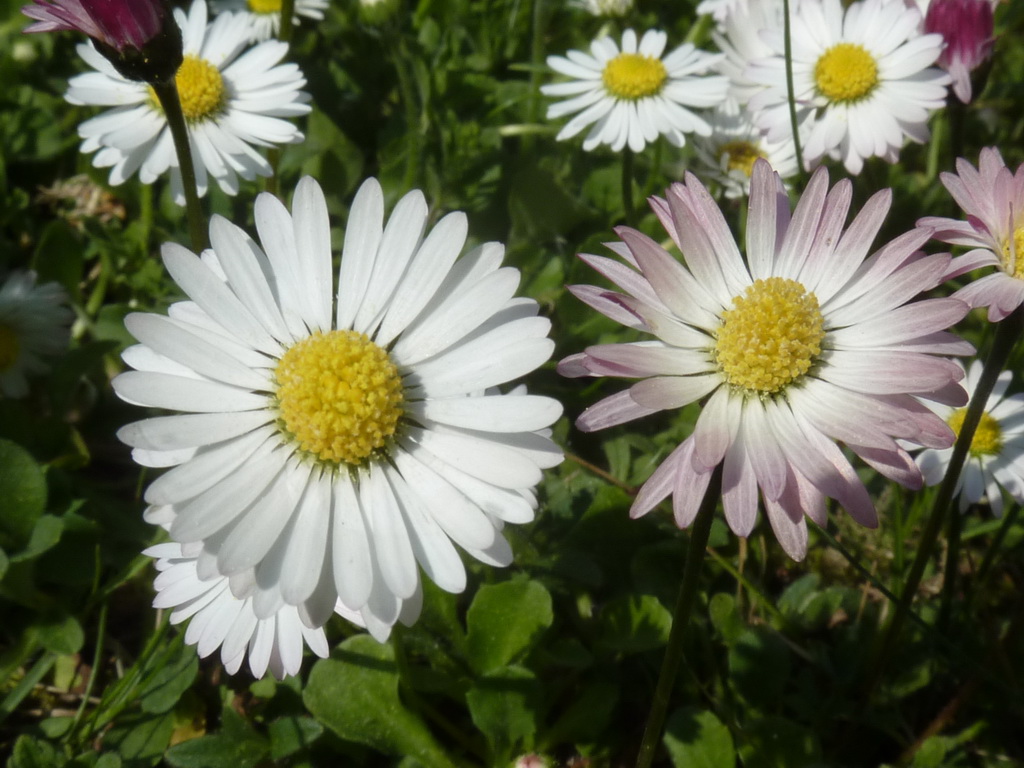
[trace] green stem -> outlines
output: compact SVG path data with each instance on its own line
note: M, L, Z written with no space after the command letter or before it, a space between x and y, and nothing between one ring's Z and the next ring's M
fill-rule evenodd
M969 405L944 478L936 495L931 512L921 536L915 557L893 614L873 663L865 691L865 704L870 697L879 679L885 663L910 611L910 607L933 551L942 524L950 510L958 479L989 396L1014 347L1024 328L1024 308L1019 308L999 324L979 382Z
M622 152L622 197L626 223L631 226L635 226L636 222L636 212L633 199L633 176L634 156L632 151L629 147L625 147Z
M801 176L806 173L798 127L795 98L795 92L793 74L793 65L790 8L789 0L783 0L784 16L784 47L787 93L791 126L798 169Z
M391 44L392 58L398 80L401 99L405 114L407 138L406 147L406 166L404 178L404 189L412 189L418 187L419 167L421 148L420 114L411 73L406 63L407 59L406 46L399 33Z
M721 464L714 472L691 529L682 582L674 611L670 635L637 759L636 768L650 768L657 745L661 738L668 711L671 695L683 656L683 642L698 589L700 573L709 539L711 526L720 495L721 477Z
M101 663L103 648L105 643L108 603L105 599L101 604L98 618L94 653L91 670L82 699L71 726L63 740L65 744L71 743L82 720L97 678Z
M978 569L972 594L977 594L987 581L989 572L1007 534L1015 523L1021 510L1021 505L1014 503L1005 515L997 532L984 556Z
M280 14L280 23L278 37L280 41L288 43L292 37L294 12L294 0L282 0Z
M153 83L152 87L157 96L168 122L178 161L186 203L186 209L192 249L197 253L201 252L206 245L204 221L200 205L187 125L183 114L175 80L173 78L161 83Z
M530 125L538 124L539 120L541 101L540 87L542 79L546 74L545 60L547 51L545 39L546 21L546 10L544 0L534 0L532 7L531 56L530 82L528 91L529 95L526 107L526 123ZM535 136L530 134L524 134L521 143L525 155L532 154L535 143Z

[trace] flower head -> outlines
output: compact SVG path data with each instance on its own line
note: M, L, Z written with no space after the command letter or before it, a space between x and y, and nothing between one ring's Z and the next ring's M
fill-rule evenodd
M986 497L993 514L1000 516L1003 510L1002 488L1019 504L1024 503L1024 394L1007 395L1006 391L1012 379L1011 371L1003 371L987 401L959 479L956 491L961 512ZM953 448L924 450L915 457L927 485L934 485L942 481L947 471ZM959 435L967 410L930 402L929 407ZM982 375L983 364L975 359L967 372L963 385L972 397Z
M826 156L842 161L850 174L859 174L865 159L877 156L894 163L906 138L924 143L929 135L927 123L931 112L944 106L949 75L932 65L939 57L943 44L941 36L919 34L920 13L900 0L860 0L844 8L839 0L799 3L792 19L792 67L798 123L808 122L808 136L804 148L805 160L811 164ZM754 61L747 69L746 78L764 88L752 97L749 106L758 115L757 122L774 140L791 133L783 33L775 28L761 35L774 51L771 56Z
M618 17L622 17L628 14L634 8L635 0L574 0L573 4L586 10L593 16Z
M67 30L83 32L93 39L100 50L125 78L150 82L161 81L171 77L181 63L182 45L180 32L173 22L163 0L34 0L34 4L23 7L22 12L36 22L26 28L25 32L42 32Z
M953 91L962 102L969 103L972 95L971 73L991 55L993 43L993 8L991 0L931 0L924 21L925 32L942 34L946 44L938 60L939 66L948 71L953 81Z
M309 95L300 90L306 81L295 63L278 64L287 52L287 44L272 40L245 50L249 40L249 22L243 15L224 13L208 24L205 0L194 0L188 14L176 9L174 17L184 36L184 59L175 76L192 147L199 193L204 195L211 175L228 195L238 192L240 177L250 180L273 173L269 162L253 147L301 142L303 134L287 119L309 113ZM79 125L83 153L97 152L92 163L97 167L111 167L110 183L117 186L137 172L144 183L151 183L170 169L173 195L179 204L185 204L181 178L167 120L151 88L124 78L88 44L77 48L83 59L96 70L70 79L66 100L78 105L117 106Z
M255 42L267 40L277 35L280 29L282 0L212 0L214 13L229 12L237 12L246 15L250 22L250 40ZM296 0L294 7L294 23L299 23L300 18L319 20L324 18L324 11L328 6L327 0Z
M637 153L662 134L675 146L684 146L686 133L710 134L710 125L690 109L713 107L724 100L728 83L721 75L704 75L721 57L698 50L689 44L681 45L663 58L667 34L649 29L639 41L631 28L623 34L621 48L608 36L591 43L591 54L571 50L566 56L550 56L546 62L555 71L574 79L568 82L545 85L541 90L546 96L571 97L548 106L547 117L553 119L576 113L557 135L558 141L570 138L592 125L582 147L588 151L607 143L616 152L627 146Z
M296 190L291 212L266 192L256 200L255 218L260 244L225 219L214 216L210 229L212 248L199 257L176 244L163 247L163 263L190 300L171 305L167 315L129 314L125 325L141 343L123 354L134 370L114 379L115 392L132 403L181 412L128 425L118 433L141 465L172 468L147 488L148 517L168 526L172 539L189 549L203 581L227 577L233 597L251 601L254 617L263 620L292 605L308 628L319 627L338 606L355 613L375 637L385 638L396 621L414 621L421 600L420 568L445 591L460 592L467 579L456 545L487 564L508 565L512 553L500 531L505 522L529 522L536 506L533 487L562 454L543 432L561 413L561 405L549 398L494 390L546 362L554 347L535 301L513 297L520 275L502 264L503 246L491 242L458 259L468 232L465 214L451 213L427 232L427 203L419 191L404 196L385 224L383 190L372 178L362 185L352 204L335 295L327 204L317 183L305 177Z
M0 393L6 397L19 398L28 394L27 376L44 372L49 368L44 359L58 355L67 348L69 327L74 315L66 305L66 294L55 282L36 286L36 273L20 271L10 274L0 287Z
M1024 302L1024 164L1011 174L997 148L983 148L977 169L962 157L956 161L957 174L942 172L941 181L966 214L966 221L942 217L926 217L919 220L918 225L935 229L934 237L941 241L970 248L968 252L954 259L946 276L948 280L978 268L996 266L998 271L975 280L954 294L972 307L988 307L988 320L998 323Z
M861 525L878 524L873 502L836 440L841 442L884 475L912 488L921 486L921 475L896 438L944 449L952 443L953 431L914 397L961 405L965 400L959 367L939 355L971 353L972 347L944 331L968 311L957 299L929 299L906 303L942 280L949 256L925 256L917 250L927 239L927 230L912 230L865 258L890 204L890 191L877 192L844 231L852 184L843 179L829 192L827 172L817 170L792 215L780 181L765 160L757 160L753 172L744 260L714 200L692 173L651 205L686 260L683 265L648 236L623 226L613 249L627 264L595 256L580 257L623 289L624 293L577 285L572 293L609 317L655 336L654 340L593 346L562 361L560 371L569 376L619 376L641 381L585 410L576 425L588 432L706 399L693 433L655 471L635 500L630 514L640 517L671 494L677 523L683 528L692 522L715 467L722 465L723 505L727 522L738 535L748 536L756 521L759 491L772 527L787 553L801 559L807 549L806 515L824 526L825 497L835 498Z

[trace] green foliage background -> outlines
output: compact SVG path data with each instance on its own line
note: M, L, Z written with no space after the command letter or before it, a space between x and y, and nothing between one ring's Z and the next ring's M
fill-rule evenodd
M161 242L185 242L186 225L164 182L111 188L78 150L77 125L95 112L63 102L67 78L82 69L71 34L22 36L21 0L0 0L0 272L28 267L66 288L76 314L72 347L25 401L0 400L0 752L11 768L152 766L248 768L258 766L503 766L532 751L564 766L626 766L634 760L666 643L687 540L663 508L635 522L626 515L633 493L694 425L694 407L587 436L570 427L577 414L621 383L559 379L550 364L530 378L531 389L559 398L567 410L554 435L571 456L545 477L537 522L505 530L517 555L514 566L500 571L469 562L470 586L460 596L427 585L423 617L382 646L337 618L326 627L334 650L327 661L308 658L301 677L280 682L225 675L215 656L201 661L151 605L153 568L139 552L162 536L141 520L141 490L150 479L113 435L141 413L115 398L108 382L122 367L118 352L131 342L120 321L129 310L161 310L178 295L156 256ZM828 531L815 530L806 562L786 559L763 522L746 542L715 521L659 765L680 768L913 765L917 768L1024 765L1024 531L1014 506L1001 520L976 507L963 520L958 542L944 539L920 588L912 617L884 667L873 664L883 626L908 569L933 494L899 490L864 470L883 519L878 531L861 530L835 509ZM360 22L354 0L334 0L324 23L298 27L291 56L304 70L315 109L304 125L307 140L282 152L278 188L288 193L303 173L315 176L325 190L340 246L351 197L363 177L379 176L390 205L413 186L423 188L435 217L456 209L469 213L471 242L499 240L523 275L522 292L537 299L553 322L558 358L591 344L630 340L631 334L572 299L564 285L598 279L573 255L599 252L625 218L620 157L604 149L584 154L576 140L557 144L537 86L551 79L543 58L587 45L599 33L660 26L674 43L711 44L690 0L640 0L629 18L607 22L557 0L406 0L383 27ZM937 176L961 155L975 163L981 146L998 146L1012 169L1024 159L1024 4L1013 0L997 9L997 49L973 104L936 115L930 145L905 147L897 166L872 159L855 183L854 210L883 186L894 188L894 203L879 244L905 231L924 215L960 216ZM659 141L635 160L635 199L660 192L692 165L692 154ZM252 230L252 200L259 187L249 184L236 199L212 189L207 207ZM957 329L984 350L992 332L979 312ZM957 558L960 583L943 605L942 568L947 555ZM634 224L658 240L665 237L649 212ZM744 216L740 204L722 202L738 232Z

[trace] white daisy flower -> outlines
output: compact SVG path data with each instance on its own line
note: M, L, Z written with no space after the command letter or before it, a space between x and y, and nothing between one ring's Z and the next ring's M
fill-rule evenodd
M696 12L700 15L711 15L717 23L722 23L732 14L738 12L742 12L746 6L756 4L759 0L703 0L697 5Z
M212 248L199 257L172 243L163 248L165 268L191 300L171 305L168 315L129 314L125 325L142 344L125 350L124 360L137 371L120 374L112 384L123 400L184 413L129 424L118 433L142 465L174 467L146 489L150 518L169 523L173 540L202 550L196 555L200 578L229 577L235 598L252 598L253 613L262 620L291 604L316 627L332 613L338 599L378 638L386 638L396 620L414 620L420 598L420 568L443 589L458 593L466 584L465 569L453 542L484 563L506 566L513 555L500 530L505 522L531 521L537 504L532 490L544 469L561 462L561 451L542 433L562 412L556 400L530 395L490 395L485 391L525 375L547 360L554 347L536 301L514 297L519 271L501 266L503 246L489 242L458 260L468 230L464 213L448 214L427 234L428 207L420 191L404 196L385 225L383 193L375 179L364 182L351 206L334 307L330 229L325 201L317 182L305 177L296 190L291 214L277 199L264 193L256 200L255 219L260 245L224 218L214 216L210 229Z
M969 453L960 475L956 491L959 496L959 506L961 513L986 498L993 514L999 517L1003 511L1002 487L1018 505L1024 502L1024 394L1005 395L1012 378L1011 371L1003 371L986 403L980 422L973 437ZM953 449L925 449L915 458L927 485L937 485L946 475ZM926 404L959 435L967 409L928 403ZM972 397L983 372L983 364L976 359L967 372L964 387Z
M239 12L247 16L250 22L250 41L264 41L276 36L280 29L282 0L212 0L212 10L217 14L225 12ZM324 11L329 4L327 0L295 0L294 6L293 23L297 25L302 17L315 20L324 20Z
M845 178L829 191L826 169L816 171L791 216L788 197L767 162L759 159L754 166L744 259L717 205L693 174L669 188L666 199L652 198L652 207L685 260L685 266L648 236L624 226L616 231L623 241L612 248L626 263L584 254L583 259L624 290L624 294L592 286L573 286L572 292L604 315L655 336L651 341L593 346L560 362L559 371L568 376L614 376L640 379L629 388L586 409L576 426L589 432L700 401L705 402L693 432L656 470L633 502L631 516L644 515L671 494L677 525L687 527L693 521L716 466L722 465L722 500L726 521L737 535L748 536L755 525L760 497L776 536L789 556L801 560L807 548L806 516L825 526L825 497L834 498L859 524L877 526L874 503L837 440L885 476L909 487L921 487L922 475L896 438L943 449L953 443L953 431L915 397L962 406L967 398L957 382L963 371L943 355L972 353L973 348L944 330L964 316L968 306L953 298L915 300L919 293L940 284L950 256L926 256L918 250L928 239L928 230L914 229L867 256L891 202L889 189L875 194L844 231L853 185Z
M9 275L0 288L0 395L18 399L29 394L27 377L45 372L49 367L45 359L59 355L67 349L69 338L69 327L74 317L73 312L66 305L66 297L62 288L54 282L36 286L37 276L33 271L18 271Z
M183 35L184 60L175 78L188 128L200 196L205 194L209 174L227 194L237 194L240 177L249 180L272 174L272 167L256 148L300 142L304 135L287 119L309 113L309 95L300 90L306 81L295 63L278 64L287 52L287 44L269 40L247 50L249 29L247 18L238 14L223 14L208 25L205 0L194 0L187 16L179 8L173 13ZM152 90L144 83L125 79L88 43L77 47L82 58L96 70L71 78L66 98L72 104L116 107L79 125L83 153L97 152L92 163L99 168L112 167L109 183L116 186L138 172L141 181L150 184L170 169L174 201L185 204L178 162L166 118Z
M197 557L186 557L183 545L171 541L147 549L142 553L155 559L156 571L154 608L171 609L170 622L175 625L191 619L185 634L185 643L196 646L200 658L206 658L219 648L222 664L231 675L240 669L248 651L250 672L257 678L262 678L268 669L278 679L298 674L306 644L320 658L327 658L329 649L323 629L309 627L296 606L285 605L269 616L261 618L254 613L252 596L241 600L232 594L229 577L221 576L205 579L199 575Z
M790 136L778 141L770 141L754 124L750 114L735 101L730 98L708 117L712 130L711 136L695 138L694 144L698 161L705 175L719 184L727 198L734 199L744 197L749 194L754 163L759 158L765 158L784 181L798 174L794 142Z
M928 121L931 112L944 107L950 76L934 66L943 48L942 36L919 34L920 12L899 0L859 0L844 8L840 0L800 3L792 17L793 82L799 123L810 120L804 154L809 165L826 156L842 161L849 173L859 174L867 157L880 157L894 163L906 138L923 144L929 138ZM750 99L749 108L758 115L757 122L775 141L792 132L785 71L784 39L781 28L763 31L762 38L772 47L772 56L751 63L745 76L765 88Z
M737 4L722 16L716 29L712 31L712 37L723 57L715 68L730 79L729 96L741 105L747 105L751 97L763 89L762 85L752 82L745 73L752 62L772 55L773 51L770 45L762 39L761 31L782 29L784 22L784 6L782 0L752 0ZM790 8L796 8L796 0L792 0Z
M728 83L721 75L703 75L722 57L698 50L692 44L682 44L662 59L668 36L662 31L648 30L638 44L636 33L630 29L623 34L621 50L611 37L603 37L591 43L591 54L573 50L563 56L551 56L546 60L550 68L574 80L542 86L544 95L569 98L550 105L547 112L548 120L576 114L558 133L556 140L567 140L592 125L582 147L589 151L604 143L617 152L627 146L636 153L662 134L675 146L684 146L686 133L710 135L709 123L690 109L714 107L724 100Z
M599 17L622 17L628 14L633 8L635 3L634 0L573 0L573 5L588 11L591 15Z

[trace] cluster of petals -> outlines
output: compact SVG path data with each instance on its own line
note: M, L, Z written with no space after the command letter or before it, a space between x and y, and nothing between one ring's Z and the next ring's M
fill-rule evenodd
M19 270L10 274L0 286L0 395L17 399L28 394L28 377L48 371L49 359L66 351L69 339L69 328L75 314L67 305L66 292L55 282L37 285L36 272Z
M141 343L126 350L123 358L133 369L112 382L117 395L135 404L181 412L128 424L118 433L141 465L170 468L146 489L147 521L166 527L190 564L191 584L245 618L246 626L274 619L295 637L295 615L306 629L317 630L335 611L353 617L379 639L385 639L396 621L415 621L422 599L420 570L447 592L464 590L467 574L455 544L483 563L502 567L511 561L511 548L500 532L504 524L532 520L541 470L561 462L561 453L546 432L562 411L558 401L515 390L501 395L495 389L534 370L551 356L550 323L533 300L515 297L519 271L502 265L503 246L489 242L459 258L468 233L465 214L449 213L428 232L426 199L417 191L403 197L385 223L383 192L375 179L365 182L353 200L334 294L330 230L325 199L317 183L306 177L296 189L291 211L270 194L261 194L254 207L259 243L225 219L214 216L210 229L212 247L199 257L172 243L162 249L165 268L189 298L169 306L168 315L130 314L125 324ZM355 464L328 461L302 450L282 426L275 377L279 361L297 343L335 330L363 334L386 353L401 374L404 402L400 425L385 448ZM239 629L223 652L234 660L244 640L259 644L250 630ZM221 618L209 643L228 643ZM254 661L260 669L272 655ZM178 600L161 593L165 605Z
M253 4L245 0L212 0L214 13L233 12L244 14L249 21L250 27L250 41L261 42L277 35L280 31L281 17L281 10L263 11L253 10ZM293 23L298 24L301 18L324 20L324 12L329 6L328 0L295 0L293 11Z
M917 225L934 229L934 237L941 241L971 249L954 259L946 278L952 279L975 269L994 266L999 271L978 278L956 292L955 296L973 307L988 307L988 319L994 322L1001 321L1024 302L1024 163L1013 173L1008 168L997 148L984 148L981 152L977 169L962 157L956 161L957 174L943 172L940 176L942 182L966 215L966 220L938 217L924 217Z
M946 44L937 63L950 74L953 82L952 88L958 99L964 103L970 103L972 96L971 73L991 56L994 42L994 4L992 0L933 0L925 10L924 28L925 32L941 34Z
M226 194L237 194L240 177L247 180L271 175L273 169L257 148L300 142L304 136L290 119L309 113L309 95L301 90L307 81L295 63L280 63L287 53L287 44L270 40L248 49L250 22L243 14L223 13L208 24L206 0L194 0L187 15L177 8L173 15L182 32L185 58L192 56L218 69L225 99L218 113L187 121L199 195L205 194L211 175ZM147 84L125 78L90 43L78 46L79 55L95 70L70 78L66 99L73 104L114 107L78 126L82 153L96 153L92 163L99 168L111 167L109 183L117 186L137 173L141 181L148 184L170 170L172 194L179 205L185 202L178 162L166 117Z
M593 346L560 362L559 371L568 376L613 376L640 379L629 388L592 405L577 420L578 428L589 432L701 401L703 405L693 432L657 469L636 498L630 514L641 516L671 494L676 523L683 528L692 522L714 469L722 465L722 499L726 520L736 534L747 537L756 523L759 494L779 542L793 558L803 558L807 544L806 516L825 524L825 497L835 498L855 520L868 527L878 524L873 502L837 441L887 477L913 489L923 482L918 469L897 438L940 449L952 445L953 433L918 397L954 405L965 403L961 369L944 355L971 353L972 347L944 330L963 317L968 307L953 297L911 301L943 280L950 256L926 256L918 250L929 238L929 230L914 229L867 256L892 201L889 189L876 193L845 229L852 187L845 178L829 190L826 170L817 170L792 214L780 180L764 160L754 166L744 260L718 206L694 175L669 188L665 199L652 198L652 208L686 260L683 264L647 235L626 227L616 230L621 241L609 245L622 261L585 254L581 258L620 288L621 292L587 285L570 287L574 294L596 310L625 325L652 334L653 340ZM763 397L729 383L714 353L723 314L754 282L774 277L795 281L818 300L825 330L821 352L808 372L778 392Z
M961 471L955 493L959 496L959 508L961 512L985 498L993 514L999 517L1003 511L1002 487L1018 505L1024 502L1024 394L1006 394L1013 378L1011 371L1002 371L985 405L982 419L991 421L985 428L992 433L987 437L992 444L979 448L979 436L976 432L971 449ZM935 485L942 481L947 473L953 450L949 449L925 449L915 457L927 485ZM983 364L975 359L965 375L964 387L972 398L983 373ZM960 409L931 402L930 408L948 423Z
M812 165L824 157L840 160L850 174L859 174L866 158L879 157L894 163L906 139L925 143L929 136L928 121L932 112L944 107L950 76L934 65L944 47L941 35L920 34L921 16L917 8L898 0L857 0L844 9L841 0L798 3L791 19L792 73L798 124L806 127L805 161ZM745 73L746 79L762 87L750 100L750 108L758 115L757 122L773 139L792 132L786 71L785 39L781 27L761 31L761 39L771 47L772 55L752 61ZM818 82L822 58L839 45L853 46L870 59L864 94L847 98L832 98L822 91ZM855 76L841 67L836 70L841 79Z
M687 133L709 136L710 127L705 119L693 110L712 107L724 101L728 84L725 78L716 74L707 74L721 57L697 49L691 44L682 44L663 57L668 35L660 30L648 30L639 41L634 30L628 29L622 34L621 47L610 37L602 37L592 42L589 53L572 49L564 56L549 56L547 66L572 80L541 86L542 94L554 97L569 97L548 106L548 120L574 115L557 135L556 140L569 139L590 127L582 147L588 152L603 144L610 146L613 151L620 151L627 146L635 153L663 134L673 146L684 147ZM665 82L655 93L634 99L619 98L608 90L603 78L607 65L622 54L634 54L660 61L665 70Z
M34 0L33 4L22 7L22 12L34 21L25 32L79 31L98 41L119 51L129 47L141 49L161 31L166 14L162 0Z

